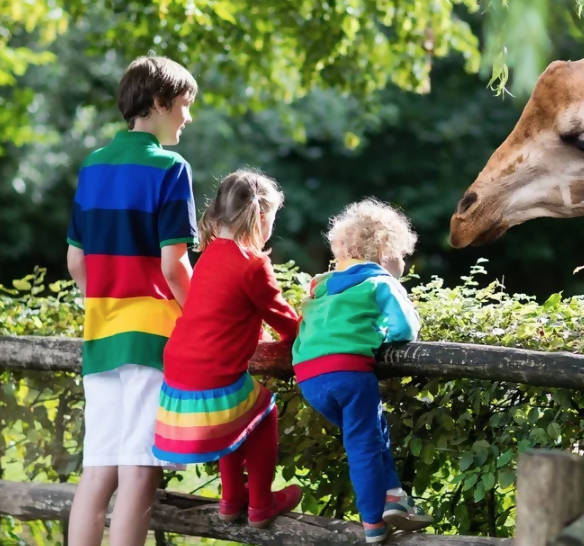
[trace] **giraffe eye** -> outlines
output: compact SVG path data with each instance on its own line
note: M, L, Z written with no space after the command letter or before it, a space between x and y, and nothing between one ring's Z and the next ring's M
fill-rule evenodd
M561 140L566 144L574 147L584 152L584 133L572 133L570 134L560 135Z

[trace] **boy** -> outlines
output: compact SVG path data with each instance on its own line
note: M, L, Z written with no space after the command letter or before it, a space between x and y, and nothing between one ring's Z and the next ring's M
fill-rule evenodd
M389 524L403 530L415 530L428 526L434 519L424 514L402 490L391 452L387 422L384 415L376 377L373 371L376 353L383 342L415 340L420 328L417 314L399 281L404 269L404 257L413 252L417 237L411 229L408 219L390 206L371 199L350 205L332 221L328 237L337 265L336 271L316 276L311 283L310 296L302 304L302 320L298 336L293 347L293 363L297 381L306 400L330 421L342 429L344 446L347 452L351 480L356 493L357 506L362 518L367 542L381 542L389 535Z
M186 247L195 243L196 225L190 166L180 155L163 149L162 145L177 145L183 127L192 121L189 110L198 90L196 81L184 67L164 57L140 57L131 63L121 81L118 94L118 105L130 131L120 131L109 145L90 154L81 167L68 233L68 270L85 297L85 321L82 374L86 401L83 473L73 503L69 527L69 543L73 546L99 546L102 540L107 507L114 490L118 491L110 526L110 545L115 546L141 546L145 543L153 500L164 463L153 457L154 432L162 374L163 350L186 298L192 272Z

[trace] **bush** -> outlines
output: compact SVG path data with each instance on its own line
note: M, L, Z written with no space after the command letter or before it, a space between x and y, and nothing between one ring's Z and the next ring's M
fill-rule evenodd
M381 385L390 424L393 450L405 488L411 491L436 516L435 533L512 536L514 524L514 479L518 453L530 447L579 448L584 428L584 400L579 392L504 383L468 380L445 381L421 377L390 380ZM480 261L457 288L445 288L441 279L433 278L428 284L412 284L417 278L413 271L404 279L423 321L421 340L467 342L551 351L564 350L581 353L584 312L584 298L578 297L563 300L561 294L553 294L542 306L526 295L509 295L497 280L481 288L476 278L487 273ZM49 385L45 374L2 372L0 455L4 465L19 464L27 478L55 481L73 480L79 471L82 399L79 377L68 374L55 374ZM302 508L310 513L357 519L356 510L339 431L305 405L295 383L269 379L265 384L277 393L280 416L280 463L285 480L295 478L304 484L306 493ZM69 281L49 285L49 296L43 286L44 271L38 268L33 275L14 283L14 288L0 287L0 335L82 335L82 299ZM276 268L286 298L297 308L311 279L289 263ZM208 472L216 472L216 465L207 465Z

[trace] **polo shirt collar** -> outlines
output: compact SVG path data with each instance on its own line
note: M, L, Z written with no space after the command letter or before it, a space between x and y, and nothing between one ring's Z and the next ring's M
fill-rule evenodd
M162 148L161 144L156 137L152 134L147 132L137 131L129 131L125 130L123 131L119 131L115 136L114 140L118 142L138 144L149 145L153 145L157 147Z

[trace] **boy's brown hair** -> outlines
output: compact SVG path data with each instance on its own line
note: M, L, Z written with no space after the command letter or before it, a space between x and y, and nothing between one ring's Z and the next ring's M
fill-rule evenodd
M177 97L184 95L193 102L199 89L195 79L183 66L168 58L159 56L142 56L134 60L128 67L120 83L118 91L118 107L128 124L129 129L133 129L136 118L148 116L155 105L155 99L162 108L171 109Z

